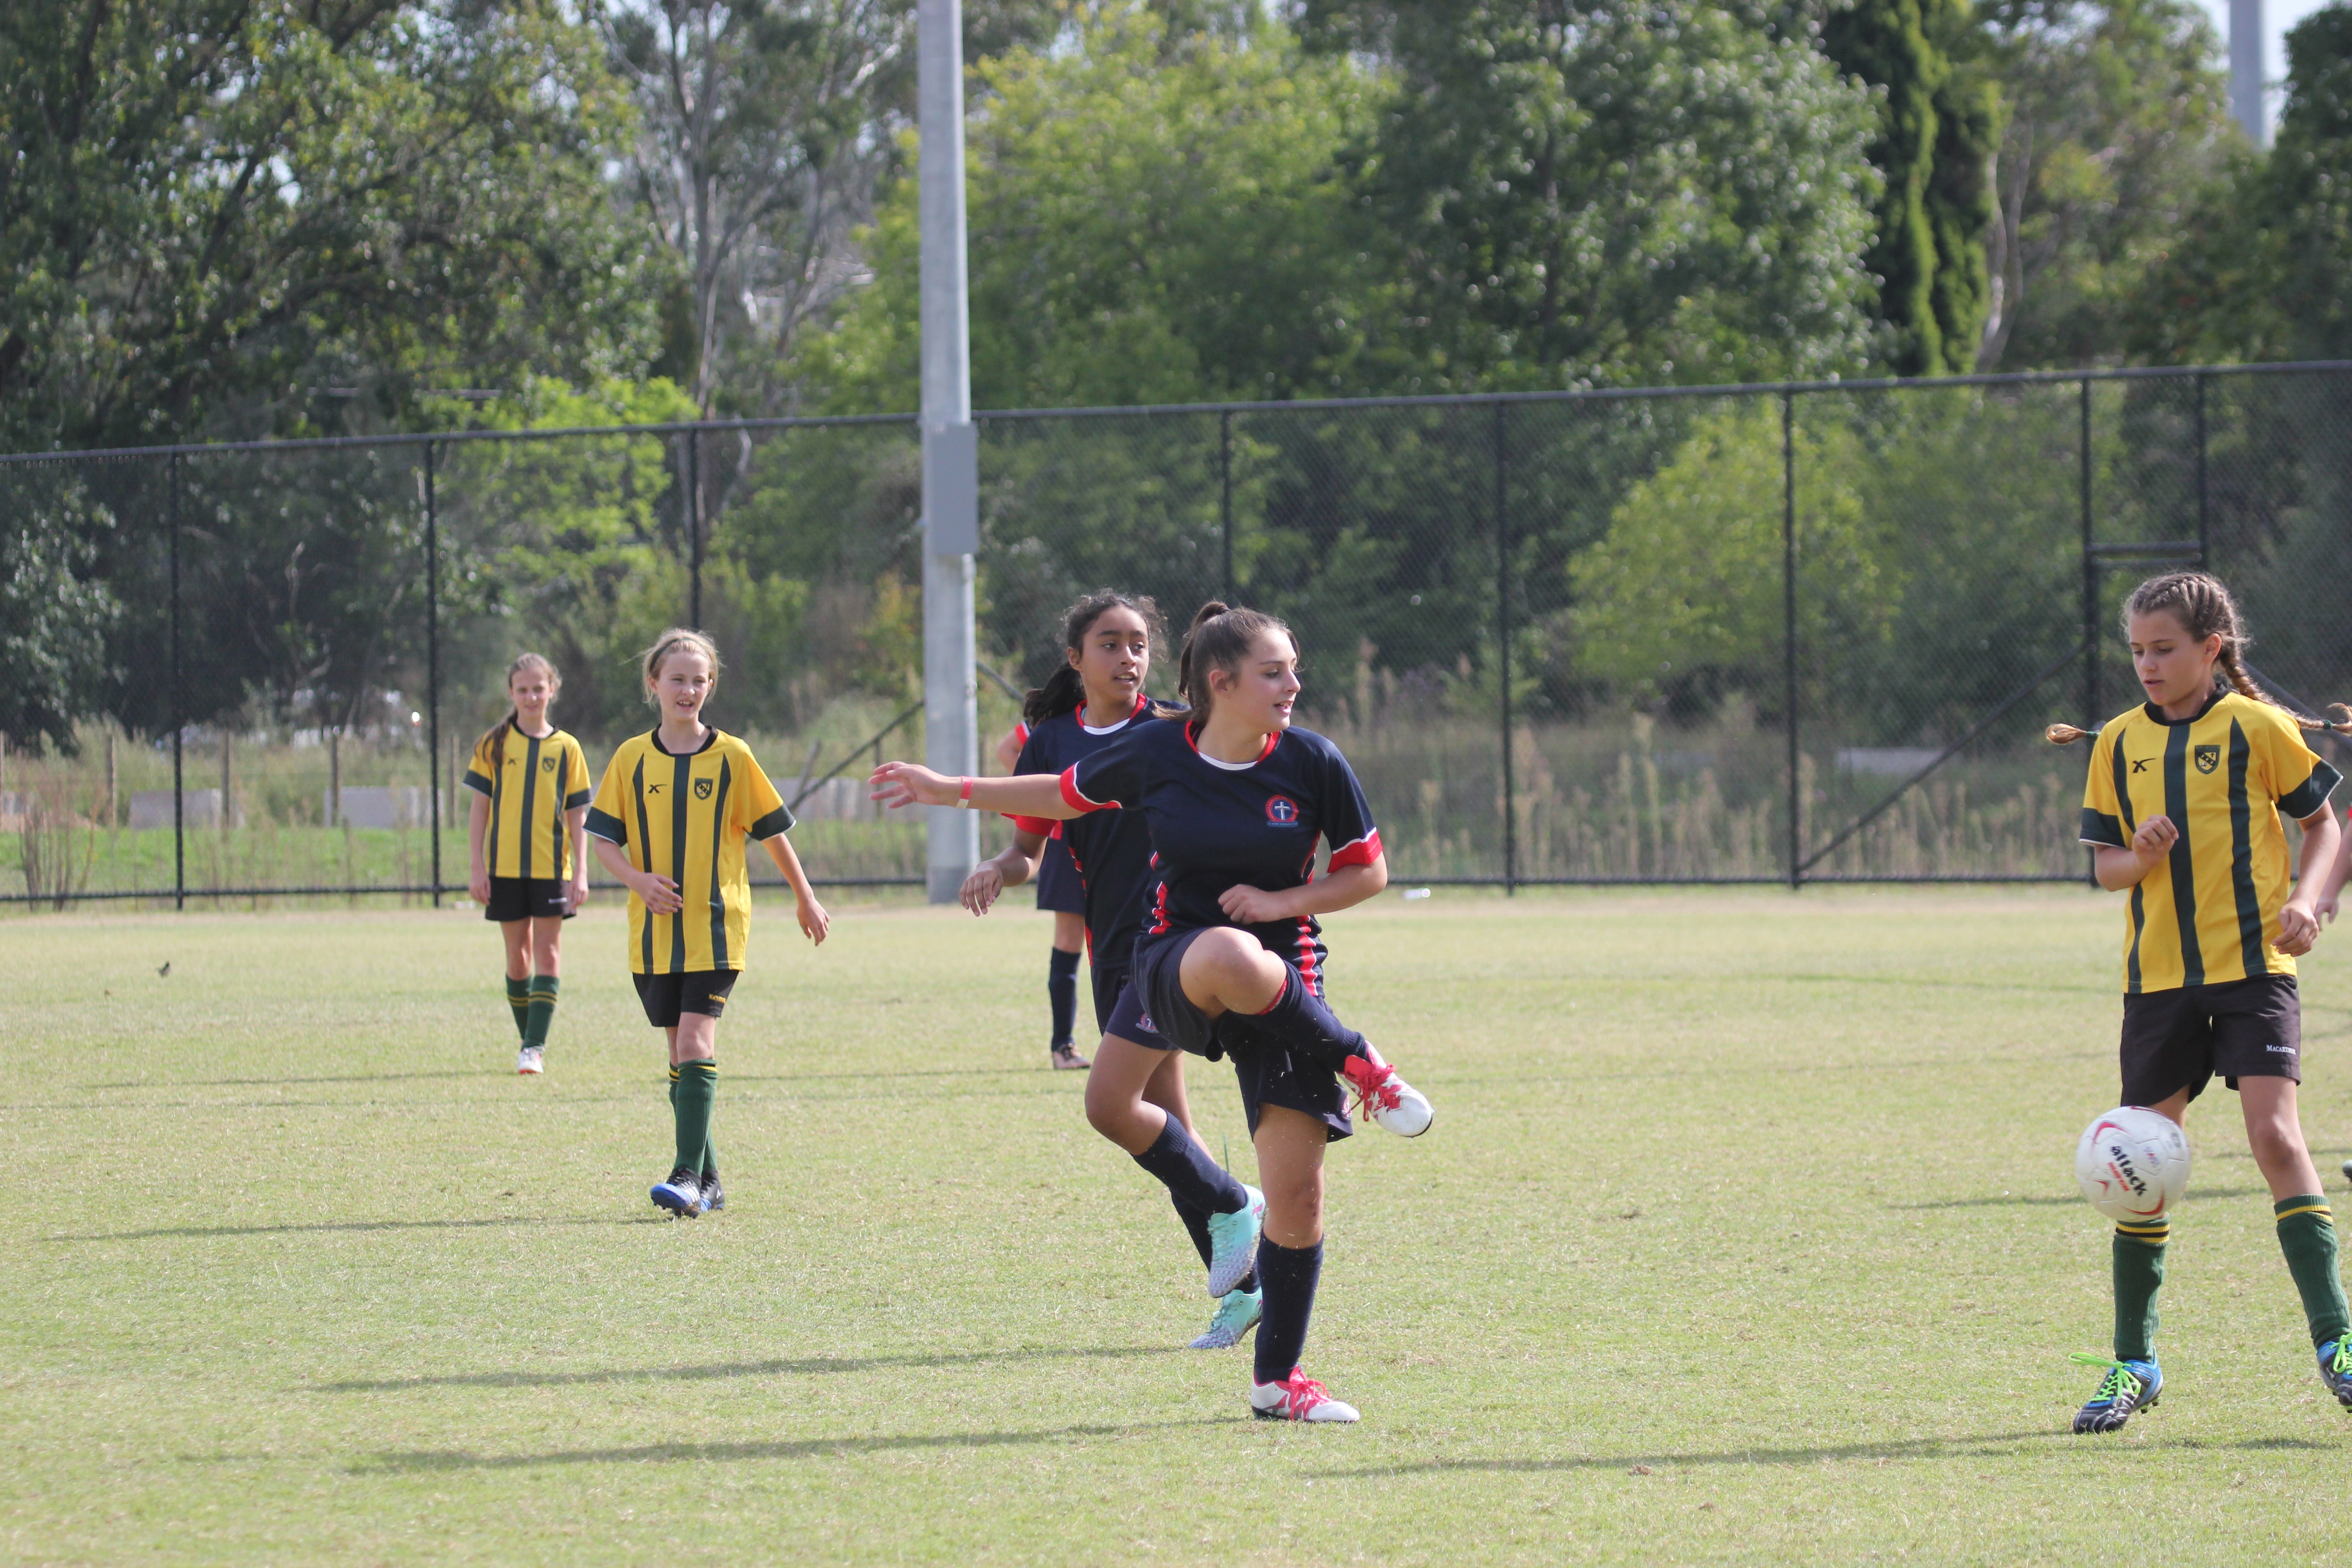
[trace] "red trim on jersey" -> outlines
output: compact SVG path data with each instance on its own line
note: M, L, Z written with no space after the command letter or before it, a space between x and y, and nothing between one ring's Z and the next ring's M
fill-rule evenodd
M1054 819L1008 814L1007 818L1021 831L1033 833L1044 837L1057 837L1060 825L1059 820Z
M1013 731L1016 745L1024 745L1031 734L1031 730L1025 721L1017 721Z
M1165 934L1171 928L1167 911L1167 884L1163 880L1157 885L1154 903L1150 916L1151 922L1148 933L1153 935Z
M1297 921L1299 934L1297 942L1297 968L1302 978L1312 989L1318 977L1314 931L1311 919L1301 916Z
M1121 803L1114 801L1095 802L1083 795L1076 787L1075 778L1077 764L1074 764L1060 775L1060 789L1064 803L1081 814L1105 809L1119 809Z
M1328 868L1333 872L1349 866L1370 865L1381 855L1382 849L1378 830L1374 828L1363 837L1332 849Z
M1263 762L1272 755L1281 738L1283 732L1277 731L1268 735L1261 752L1249 766ZM1183 732L1188 744L1199 755L1197 738L1199 721L1188 721L1184 726Z

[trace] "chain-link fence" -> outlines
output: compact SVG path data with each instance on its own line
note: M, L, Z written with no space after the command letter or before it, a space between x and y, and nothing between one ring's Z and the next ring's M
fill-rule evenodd
M2326 584L2352 574L2352 364L1489 397L982 414L982 724L992 737L1059 658L1059 611L1080 592L1111 584L1154 595L1177 628L1203 597L1251 602L1292 622L1305 655L1307 722L1336 738L1364 777L1397 878L1418 883L2063 880L2084 875L2074 826L2083 758L2039 741L2049 720L2096 723L2136 691L2115 624L2120 596L2147 569L2203 562L2232 582L2248 607L2261 678L2293 707L2352 696L2352 653ZM821 882L921 885L920 821L880 817L857 781L881 753L921 754L919 449L911 418L884 416L194 447L0 459L0 578L18 625L0 629L7 748L0 753L0 896L16 902L390 894L436 901L464 886L467 802L453 787L475 737L501 713L506 664L528 647L563 673L555 719L602 754L648 719L629 656L667 623L706 626L729 663L709 717L750 740L804 824L795 841Z

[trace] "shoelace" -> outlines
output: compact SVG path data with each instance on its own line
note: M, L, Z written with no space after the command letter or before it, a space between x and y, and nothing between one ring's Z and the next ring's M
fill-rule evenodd
M1292 1378L1285 1382L1284 1412L1287 1418L1302 1420L1314 1406L1328 1400L1328 1390L1318 1382L1295 1373Z
M1358 1113L1369 1116L1376 1110L1395 1110L1401 1101L1401 1097L1394 1086L1395 1070L1391 1065L1374 1068L1368 1064L1361 1070L1362 1076L1353 1077L1351 1080L1358 1095Z
M2352 1335L2347 1335L2338 1339L2336 1345L2336 1352L2331 1364L2331 1371L2340 1377L2352 1373Z
M2127 1391L2136 1401L2146 1384L2124 1363L2080 1352L2072 1352L2069 1359L2083 1364L2110 1368L2091 1402L2104 1400L2113 1403Z

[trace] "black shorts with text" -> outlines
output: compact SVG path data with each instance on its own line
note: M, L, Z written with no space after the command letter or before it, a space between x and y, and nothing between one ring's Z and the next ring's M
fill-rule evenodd
M2300 1083L2300 1016L2296 982L2293 976L2267 975L2234 982L2125 995L2120 1050L2124 1103L2152 1107L2185 1088L2193 1100L2217 1075L2234 1091L2242 1077L2278 1077Z
M632 975L649 1023L656 1027L667 1028L677 1026L682 1014L697 1014L719 1018L740 970L722 970Z
M1114 1026L1124 1021L1130 1007L1139 1010L1141 1028L1153 1031L1166 1045L1213 1059L1232 1058L1250 1131L1255 1133L1263 1105L1279 1106L1322 1121L1332 1142L1353 1134L1344 1089L1335 1070L1297 1052L1255 1020L1228 1012L1213 1019L1189 1000L1181 984L1181 969L1184 952L1202 933L1197 930L1139 946L1135 975L1113 1019ZM1116 1026L1106 1032L1135 1037ZM1306 984L1294 964L1291 973ZM1320 984L1311 986L1321 996Z
M501 923L535 918L573 918L567 905L568 884L562 879L490 878L491 897L485 906L485 919Z

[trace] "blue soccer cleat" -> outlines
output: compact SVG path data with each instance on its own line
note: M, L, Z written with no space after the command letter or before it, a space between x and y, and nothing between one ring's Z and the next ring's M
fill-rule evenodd
M2110 1432L2121 1429L2134 1412L2155 1406L2162 1385L2162 1375L2154 1359L2117 1362L2076 1352L2069 1359L2085 1364L2109 1368L2093 1398L2075 1415L2072 1430L2076 1434Z
M685 1167L679 1167L665 1181L650 1188L650 1196L653 1203L680 1218L697 1217L702 1211L703 1202L698 1173Z
M2319 1345L2317 1352L2318 1366L2323 1382L2340 1405L2352 1409L2352 1334Z
M1211 1214L1206 1220L1212 1244L1212 1256L1208 1272L1207 1294L1220 1300L1233 1290L1253 1268L1265 1205L1264 1193L1254 1187L1244 1186L1246 1201L1243 1208L1231 1214Z

